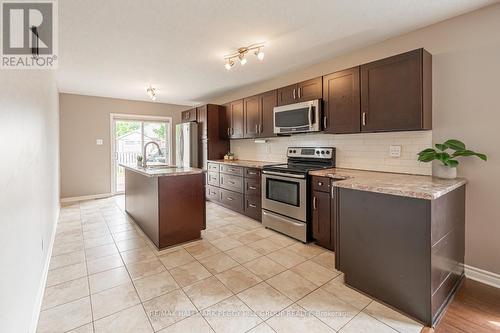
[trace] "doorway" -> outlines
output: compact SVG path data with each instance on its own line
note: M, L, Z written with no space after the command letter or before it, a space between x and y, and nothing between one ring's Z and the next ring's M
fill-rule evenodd
M122 194L125 190L125 171L121 164L130 164L135 165L137 162L137 157L143 155L143 147L149 142L154 141L161 147L161 154L154 145L149 145L145 156L147 163L171 164L172 160L172 130L171 125L172 121L170 117L161 117L115 114L111 114L110 124L111 124L111 187L112 194Z

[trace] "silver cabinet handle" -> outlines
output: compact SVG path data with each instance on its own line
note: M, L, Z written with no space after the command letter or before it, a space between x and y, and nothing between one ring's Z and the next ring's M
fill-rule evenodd
M318 184L318 186L323 186L323 182L319 181Z
M249 204L249 207L254 208L258 207L254 204Z
M365 126L366 126L366 112L363 112L362 115L362 125Z
M226 199L230 201L231 201L235 200L231 197L227 197Z
M227 134L229 137L230 133L230 128L227 128Z
M258 133L259 133L259 127L258 126L260 125L256 124L255 127L255 132Z
M293 92L293 99L296 99L296 90L294 87Z
M334 199L335 197L335 186L334 188L333 183L332 181L331 188L331 199Z
M313 197L313 209L316 210L317 210L317 208L316 197Z
M323 118L323 126L325 130L327 127L327 118L325 115Z
M301 96L301 87L299 87L298 90L298 97L300 100Z
M229 181L227 182L233 185L236 183L232 181Z
M254 190L258 189L257 188L253 186L249 186L249 189Z

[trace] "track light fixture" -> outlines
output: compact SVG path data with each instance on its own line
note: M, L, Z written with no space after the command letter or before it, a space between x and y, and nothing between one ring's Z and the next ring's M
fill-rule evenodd
M258 44L253 44L247 47L242 47L238 49L235 53L224 56L225 62L225 66L226 70L230 70L234 65L237 59L242 66L246 64L248 60L246 56L250 51L254 51L254 54L261 62L264 58L264 54L263 50L264 46L263 42Z
M148 88L146 88L146 91L148 95L151 99L153 101L157 100L158 90L157 88L153 88L150 84Z

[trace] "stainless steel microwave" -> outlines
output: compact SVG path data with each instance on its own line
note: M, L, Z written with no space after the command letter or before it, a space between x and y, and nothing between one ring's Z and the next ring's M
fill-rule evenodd
M274 129L274 134L289 134L321 131L320 130L321 100L318 99L310 101L275 107L273 111Z

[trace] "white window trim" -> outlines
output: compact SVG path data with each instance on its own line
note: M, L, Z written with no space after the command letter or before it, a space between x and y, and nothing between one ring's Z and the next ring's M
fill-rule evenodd
M110 139L111 153L110 158L111 180L111 185L110 192L112 195L123 194L123 191L116 191L116 178L115 155L116 151L115 142L115 125L114 127L115 120L136 120L145 122L150 121L154 122L159 121L168 123L168 130L169 136L167 144L169 151L169 159L167 162L168 164L172 164L173 147L173 132L172 125L173 127L172 117L164 116L154 116L144 115L130 114L110 113ZM141 147L143 147L143 142L143 138L141 138Z

